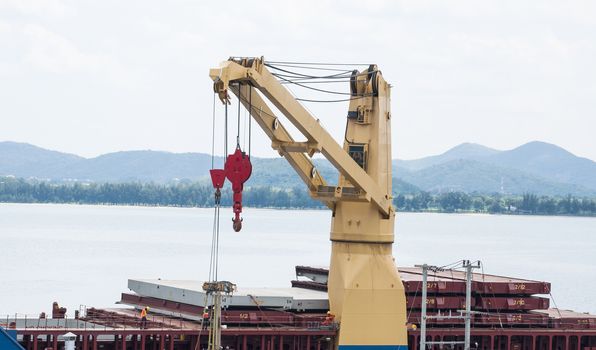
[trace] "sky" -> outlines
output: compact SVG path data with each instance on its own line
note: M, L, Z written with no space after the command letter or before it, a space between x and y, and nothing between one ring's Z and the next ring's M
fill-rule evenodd
M148 149L178 152L211 152L213 93L208 71L230 56L262 56L271 61L376 63L392 86L393 158L411 159L440 153L462 142L473 142L499 149L510 149L533 140L554 143L578 155L596 160L596 3L592 1L398 1L224 1L174 1L0 0L0 141L18 141L90 157L121 150ZM322 104L308 103L307 107L337 139L342 139L347 107L346 103ZM275 156L265 135L257 129L252 136L252 153L258 156ZM221 126L222 106L216 106L217 123Z

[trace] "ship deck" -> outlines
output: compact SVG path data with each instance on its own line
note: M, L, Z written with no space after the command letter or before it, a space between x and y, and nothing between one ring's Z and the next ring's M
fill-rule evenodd
M62 335L72 331L77 337L77 350L145 350L149 349L194 350L206 348L208 334L200 322L204 306L210 304L199 282L191 281L144 279L130 279L128 285L130 292L121 293L118 308L87 308L76 318L64 318L65 310L57 309L51 318L8 318L0 321L0 326L17 330L18 340L27 350L56 349L63 344ZM549 308L548 299L538 296L550 291L550 283L502 276L475 274L473 281L473 307L477 311L472 320L471 342L477 349L518 350L577 350L596 349L596 316L567 310ZM309 279L292 281L293 288L240 288L231 295L224 298L222 314L222 344L226 350L332 350L337 332L337 325L325 326L323 322L328 306L326 286L328 272L325 268L297 266L296 276ZM429 276L429 315L456 315L461 310L465 283L456 270ZM408 322L414 326L420 323L420 288L422 277L416 268L400 268L408 303ZM463 342L464 333L463 320L450 318L432 319L427 328L428 341ZM420 331L413 326L408 332L409 349L418 350ZM141 328L139 309L149 305L150 311L146 328ZM461 344L455 344L452 349L462 349ZM432 350L439 350L439 345L433 345Z

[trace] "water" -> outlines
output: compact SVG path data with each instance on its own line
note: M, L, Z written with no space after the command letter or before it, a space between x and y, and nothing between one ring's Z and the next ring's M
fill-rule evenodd
M207 279L213 209L19 204L0 204L0 314L35 314L50 310L53 300L69 308L69 315L81 305L109 307L125 292L128 278ZM425 262L430 264L443 265L462 259L481 259L486 273L509 275L552 282L555 302L560 307L596 313L596 219L592 218L399 213L396 225L396 244L394 250L399 265L408 266ZM294 266L298 264L328 266L330 212L321 210L289 211L246 208L243 232L235 234L231 228L231 208L222 209L220 277L244 286L289 286L289 281L294 278Z

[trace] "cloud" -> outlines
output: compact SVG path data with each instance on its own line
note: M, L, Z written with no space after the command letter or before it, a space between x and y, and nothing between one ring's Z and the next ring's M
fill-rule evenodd
M580 153L572 144L591 137L588 117L595 110L594 91L596 44L592 2L581 0L569 3L498 0L484 1L373 0L364 6L358 1L305 0L301 2L265 1L258 5L232 0L223 9L212 2L182 0L169 2L167 7L157 0L126 2L115 0L0 0L0 74L11 78L0 79L0 91L15 92L15 82L24 85L20 95L40 99L31 88L50 81L60 89L39 93L50 101L60 101L60 94L79 94L83 86L91 104L99 95L104 102L101 109L65 112L56 119L68 120L95 112L108 131L104 135L90 134L84 144L89 150L70 149L78 153L146 147L179 151L205 148L210 136L201 134L204 120L196 117L212 104L211 86L206 71L230 55L263 55L270 60L363 62L378 62L387 80L394 84L393 112L396 116L394 144L401 157L413 157L441 151L456 143L473 140L500 148L512 147L528 139L547 139ZM343 135L344 105L309 104L308 108L327 125L334 135ZM34 119L39 111L27 111L9 100L0 111ZM268 155L268 142L255 137L257 155ZM136 139L127 134L116 138L112 131L117 128L124 130L140 130ZM524 124L514 136L506 126L510 120ZM160 124L163 119L172 121L169 135ZM41 144L58 143L72 136L68 135ZM533 125L548 125L552 135ZM21 132L25 135L31 130L25 127Z
M133 72L125 67L112 53L92 52L87 52L81 49L71 40L38 24L25 24L20 31L27 44L23 57L23 62L42 72L60 75L69 74L84 76L98 80L106 80L121 87L130 88L136 85Z
M48 17L63 17L75 15L76 13L73 7L66 5L66 3L58 0L0 0L0 10L11 10L23 15L30 15Z
M57 73L67 73L90 72L97 73L104 66L108 63L109 59L105 56L89 54L80 51L73 42L37 24L29 24L24 27L24 31L25 36L30 42L29 52L25 56L25 60L37 68L48 72Z

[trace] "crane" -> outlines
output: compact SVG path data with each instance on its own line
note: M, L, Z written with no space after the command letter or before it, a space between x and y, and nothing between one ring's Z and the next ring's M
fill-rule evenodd
M330 310L340 326L335 346L340 350L360 349L407 350L406 303L404 290L393 255L395 209L392 205L392 186L390 85L386 82L377 66L373 65L362 71L354 70L349 78L350 93L344 144L338 144L323 126L277 78L263 57L232 57L209 71L215 92L224 104L228 103L232 92L248 110L250 115L271 140L271 146L285 158L307 186L311 197L324 203L333 212L330 232L331 252L328 287ZM340 172L337 185L329 185L319 172L311 159L316 152L321 154ZM304 136L305 141L295 141L279 118L269 106L267 100Z

